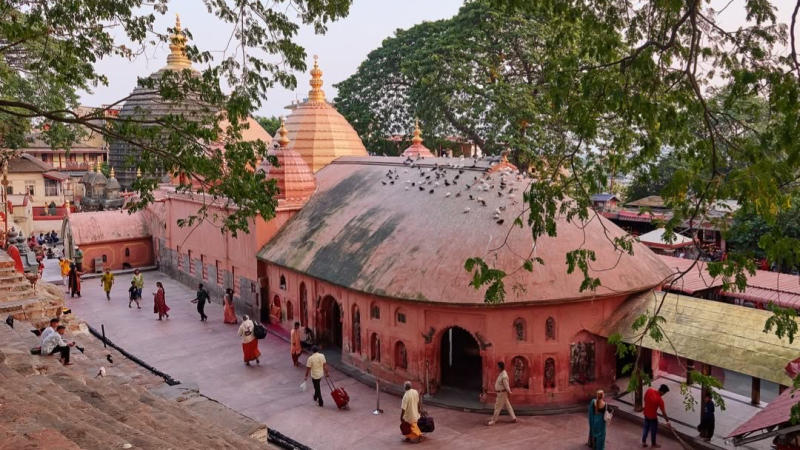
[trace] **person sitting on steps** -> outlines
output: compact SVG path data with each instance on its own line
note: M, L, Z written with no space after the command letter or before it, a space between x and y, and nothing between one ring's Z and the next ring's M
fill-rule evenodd
M70 361L70 349L76 344L73 342L66 342L63 337L66 330L65 325L59 325L56 329L56 333L50 333L42 344L41 355L49 355L59 353L60 355L59 361L63 363L66 366L73 365Z

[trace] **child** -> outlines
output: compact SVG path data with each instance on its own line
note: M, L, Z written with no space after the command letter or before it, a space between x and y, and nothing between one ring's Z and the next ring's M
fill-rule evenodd
M131 303L136 302L138 309L141 309L140 302L139 290L134 280L131 281L131 286L129 289L129 308L131 308Z

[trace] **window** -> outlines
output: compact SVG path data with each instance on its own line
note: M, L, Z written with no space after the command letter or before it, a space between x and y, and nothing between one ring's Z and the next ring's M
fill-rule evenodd
M380 319L380 307L376 304L378 303L373 303L370 308L370 317L373 319Z
M406 370L408 367L408 361L406 347L402 341L398 341L395 345L395 353L394 351L395 359L395 369L401 369Z
M130 257L130 250L127 246L125 249L124 255L125 253L125 257Z
M512 376L510 377L512 382L512 387L528 389L530 385L528 381L530 377L529 372L529 367L527 359L521 356L516 356L511 361Z
M279 288L282 290L286 290L287 288L286 280L284 276L282 274L280 277L279 284Z
M25 181L25 192L30 195L33 196L35 195L35 182L33 181Z
M107 256L108 255L104 254L102 256L102 260L105 264L107 261Z
M177 266L178 270L182 270L183 268L183 260L181 252L181 247L177 245L176 249L177 255Z
M192 251L190 250L188 250L187 255L188 264L189 268L189 272L190 274L194 274L195 272L195 268L192 259Z
M286 306L286 310L287 320L291 321L294 320L293 307L292 302L288 300L287 299Z
M224 281L224 277L221 268L221 264L219 260L215 260L216 284L217 283L218 285L222 285Z
M547 317L545 325L546 340L556 340L556 333L555 322L553 317Z
M352 328L351 347L353 353L360 354L361 350L361 340L360 317L360 312L357 305L353 305L352 312Z
M208 271L206 263L206 256L201 254L200 262L201 266L201 276L203 281L208 280Z
M307 300L307 290L304 282L300 282L300 317L301 325L305 327L308 323Z
M406 323L406 317L405 313L398 309L396 313L396 319L397 323Z
M58 196L60 193L60 184L58 181L49 179L44 179L45 192L45 196Z
M547 389L555 388L555 362L553 358L547 358L544 365L544 377L543 375L544 388Z
M521 318L516 318L513 323L514 335L515 340L520 341L526 341L526 325L525 320Z
M371 361L380 362L380 339L377 333L372 333L370 339L370 357Z
M236 270L234 266L232 266L231 271L231 275L233 287L234 295L238 295L240 292L240 284L238 278L237 280Z
M13 187L10 183L7 187L7 194L9 195L13 195L14 192Z

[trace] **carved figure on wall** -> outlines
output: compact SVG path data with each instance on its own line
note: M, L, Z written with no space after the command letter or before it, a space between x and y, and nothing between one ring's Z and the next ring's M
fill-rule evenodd
M544 365L544 389L555 388L555 381L556 377L555 372L555 362L553 358L547 358Z
M513 376L513 387L517 388L521 388L528 389L529 386L528 381L529 379L528 364L526 359L520 356L512 358Z
M353 314L353 353L361 353L361 337L360 318L360 314L359 310L355 307Z
M548 317L545 324L546 340L556 340L555 322L553 318L554 317Z
M516 340L520 341L524 341L526 337L525 334L525 324L523 318L517 318L513 323L515 334Z
M570 383L584 384L595 379L594 373L595 363L595 350L593 342L579 342L571 345L570 354Z

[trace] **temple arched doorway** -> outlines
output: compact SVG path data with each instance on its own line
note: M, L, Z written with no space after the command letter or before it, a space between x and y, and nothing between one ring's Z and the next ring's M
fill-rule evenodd
M342 312L339 304L334 297L329 295L324 297L320 305L320 309L322 322L318 332L319 340L325 347L331 347L342 348L343 341L342 332Z
M469 332L459 327L452 327L445 330L441 337L440 348L440 378L442 386L471 391L482 391L482 359L478 343Z

